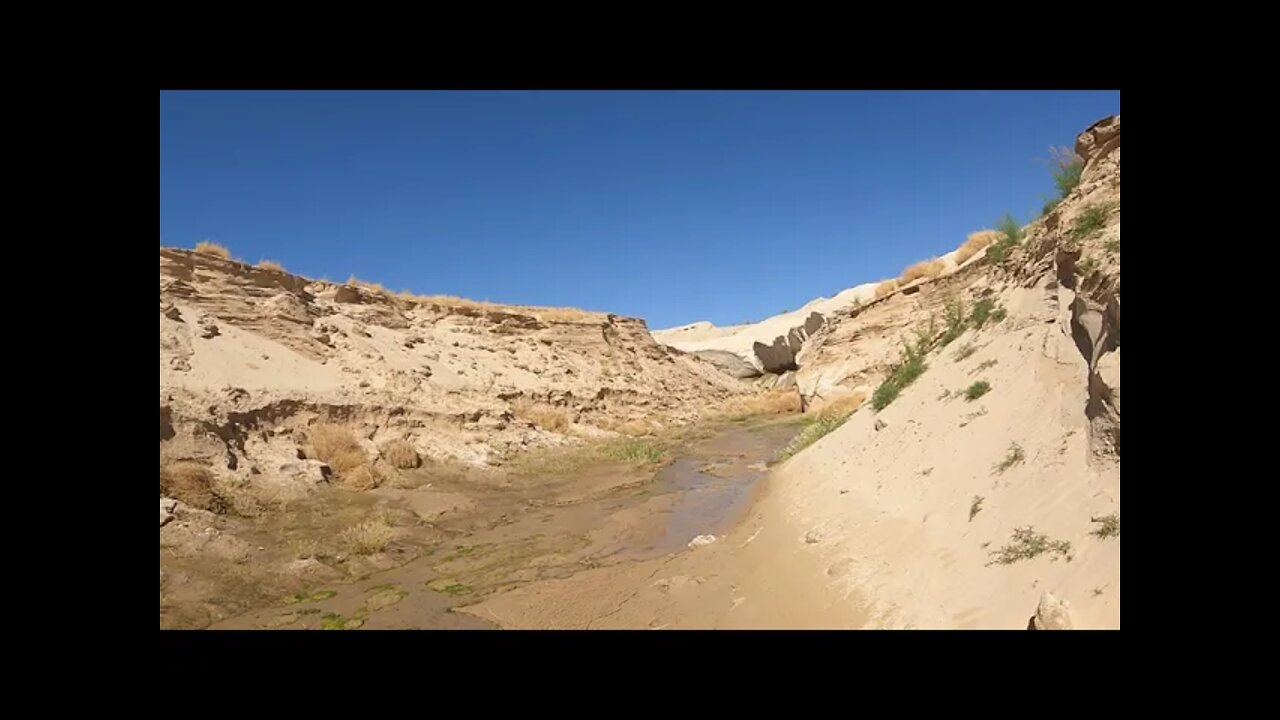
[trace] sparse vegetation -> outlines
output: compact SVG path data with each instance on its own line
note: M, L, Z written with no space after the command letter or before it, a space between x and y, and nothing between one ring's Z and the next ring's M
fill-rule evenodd
M1071 542L1049 539L1047 535L1037 532L1029 525L1014 530L1011 540L1000 548L990 553L991 560L988 565L995 564L1008 565L1024 560L1032 559L1046 553L1050 553L1052 561L1062 557L1069 562L1073 559Z
M899 362L892 370L889 375L874 392L872 398L872 405L876 411L882 410L895 400L903 389L915 381L927 368L924 359L924 351L918 347L914 347L907 343L904 347L904 352Z
M958 296L953 296L946 301L944 311L944 320L946 328L939 342L944 347L952 342L962 334L966 328L966 313L963 298Z
M970 372L971 375L979 373L998 364L998 361L994 359L988 359L979 364L974 370Z
M528 476L548 475L563 476L579 472L594 465L605 463L626 463L636 465L658 464L666 461L668 455L665 443L654 437L618 437L581 444L539 449L519 453L512 459L512 470L518 474Z
M266 259L261 259L256 265L257 268L265 270L283 273L286 272L285 268L278 262Z
M426 583L426 586L432 591L444 594L455 595L460 595L472 593L474 589L452 578L437 578Z
M933 278L941 275L944 271L946 266L944 262L937 258L927 260L916 263L906 268L899 278L899 283L904 285L922 278Z
M416 468L421 465L421 458L416 448L409 441L402 439L393 439L383 444L380 449L380 454L385 461L392 466L399 469L407 469Z
M1079 277L1087 277L1093 274L1099 268L1099 263L1097 259L1092 257L1086 257L1077 262L1076 267Z
M834 415L826 416L818 415L808 422L784 449L779 454L779 460L785 460L793 456L841 426L847 418Z
M964 392L965 399L970 402L976 400L989 392L991 388L990 384L985 381L977 381L969 386Z
M1120 537L1120 517L1118 513L1112 513L1112 514L1100 517L1092 517L1091 522L1100 526L1089 533L1092 535L1103 540L1114 537Z
M231 260L231 254L228 248L215 242L205 240L197 243L195 247L195 252L218 257L225 260Z
M1118 237L1104 242L1104 249L1110 253L1117 254L1120 252L1120 241Z
M534 401L528 398L518 398L512 405L512 411L517 417L530 422L540 428L555 432L564 432L572 423L572 418L566 410L544 403Z
M1001 238L1004 234L998 230L984 229L970 234L965 241L957 250L955 258L957 265L961 265L976 254Z
M969 512L969 521L971 522L978 513L981 512L983 503L985 499L984 497L975 495L972 500Z
M663 446L654 440L642 438L621 438L607 441L599 445L599 453L607 460L637 464L654 464L662 461L666 456L666 451Z
M1106 219L1111 209L1111 205L1103 204L1090 204L1084 208L1076 219L1071 235L1078 240L1086 239L1105 225Z
M1021 226L1011 213L1006 213L996 227L1003 236L993 243L986 253L992 263L998 264L1003 262L1006 258L1009 250L1021 241Z
M1041 212L1042 216L1047 216L1057 207L1061 200L1060 198L1051 198L1046 200L1042 207Z
M879 299L888 296L897 290L899 284L897 279L891 279L882 282L877 285L875 289L875 299Z
M348 619L337 613L330 613L321 618L320 629L325 630L342 630L355 629L361 627L364 623L363 619L357 618Z
M1050 148L1051 158L1051 171L1060 198L1066 198L1079 184L1084 166L1083 159L1076 155L1071 149L1064 147Z
M396 530L383 518L377 517L348 528L340 533L339 538L340 542L352 552L361 555L369 555L383 552L394 536Z
M1007 316L1007 312L1005 308L1001 307L996 307L991 313L990 318L992 322L998 323L1003 321Z
M969 319L974 327L980 329L991 318L992 312L996 308L994 299L988 297L984 297L975 302Z
M954 355L954 359L957 361L962 361L970 357L978 351L977 346L970 342L958 349Z
M1001 474L1016 465L1025 461L1025 454L1022 448L1016 443L1012 443L1004 458L996 465L996 471Z
M860 393L854 393L826 404L814 413L801 430L779 454L779 459L784 460L790 458L841 426L865 401L865 396Z
M938 335L936 316L931 312L927 321L919 323L913 331L916 339L916 351L923 355L928 353L933 347Z

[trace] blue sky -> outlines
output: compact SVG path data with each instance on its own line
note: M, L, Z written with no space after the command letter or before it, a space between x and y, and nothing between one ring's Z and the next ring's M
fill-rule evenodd
M642 317L655 329L703 319L722 324L757 320L857 284L896 275L906 264L954 249L970 231L991 226L1006 209L1025 221L1054 190L1046 161L1049 145L1072 145L1079 130L1120 109L1120 93L1072 91L822 92L772 91L454 92L162 92L160 100L160 244L188 247L205 238L221 242L246 261L270 258L303 275L341 280L352 274L400 290L522 304L572 306Z

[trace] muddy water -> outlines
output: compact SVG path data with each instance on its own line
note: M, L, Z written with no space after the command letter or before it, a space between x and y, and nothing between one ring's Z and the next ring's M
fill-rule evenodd
M536 581L570 576L585 569L649 559L686 551L689 541L700 535L723 535L745 516L759 481L767 474L767 466L797 431L793 421L772 421L711 427L676 451L674 460L656 472L623 466L599 466L569 478L543 478L535 483L497 483L470 478L436 479L425 488L385 493L391 507L403 507L421 500L425 492L466 499L462 506L431 521L403 530L408 538L361 572L356 581L318 581L256 609L210 625L215 628L364 629L475 629L493 627L488 622L452 609L474 603L494 593Z

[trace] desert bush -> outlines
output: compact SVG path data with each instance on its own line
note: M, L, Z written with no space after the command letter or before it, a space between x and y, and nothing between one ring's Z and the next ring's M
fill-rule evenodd
M1106 539L1120 536L1120 517L1118 513L1113 513L1109 515L1100 517L1092 517L1091 522L1099 524L1099 527L1089 533L1100 539Z
M214 256L227 260L231 259L231 254L228 248L220 244L207 240L198 242L195 247L196 252Z
M266 259L261 259L256 265L257 268L270 271L279 272L286 272L285 268L278 262Z
M363 555L369 555L382 552L394 537L396 530L383 518L379 517L367 520L344 530L339 534L339 541L351 552Z
M997 225L999 231L1003 236L995 241L988 249L987 256L992 262L998 264L1003 262L1006 258L1009 250L1020 242L1022 234L1021 227L1012 214L1006 213Z
M310 440L314 457L327 464L336 474L341 475L367 463L366 452L352 431L347 427L331 423L318 423L310 429Z
M160 495L173 498L195 508L217 512L225 512L227 508L225 503L216 491L216 478L210 469L198 463L186 461L178 461L160 466Z
M882 410L894 401L903 389L915 381L927 368L924 359L924 349L905 342L903 354L898 363L891 371L889 375L874 392L872 398L872 405L876 411Z
M997 564L1006 565L1037 557L1049 552L1054 560L1063 557L1069 562L1072 558L1072 547L1070 542L1050 540L1047 535L1037 532L1030 526L1015 529L1011 539L1007 544L990 553L991 560L988 564Z
M1084 164L1083 159L1076 155L1071 149L1064 147L1050 148L1051 158L1051 172L1060 198L1064 198L1077 187L1080 181Z
M898 282L895 278L881 282L875 287L875 298L878 299L888 296L898 289Z
M989 392L991 388L990 384L986 381L977 381L970 385L964 392L965 401L973 401L981 397Z
M995 467L996 473L1002 473L1014 466L1025 461L1025 454L1022 448L1016 443L1012 443L1005 456Z
M401 439L393 439L383 444L380 448L380 454L385 461L392 466L399 469L408 469L420 467L421 458L415 447L408 441Z

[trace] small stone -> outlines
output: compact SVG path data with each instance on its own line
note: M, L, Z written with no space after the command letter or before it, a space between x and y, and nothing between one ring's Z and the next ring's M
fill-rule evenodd
M821 535L815 531L809 531L806 535L804 539L805 543L810 544L815 544L821 541Z
M694 538L688 543L688 547L692 548L712 544L717 540L716 536L707 534L705 535L700 535Z
M887 425L883 420L877 419L874 424L874 428L876 431L880 431L884 429Z

